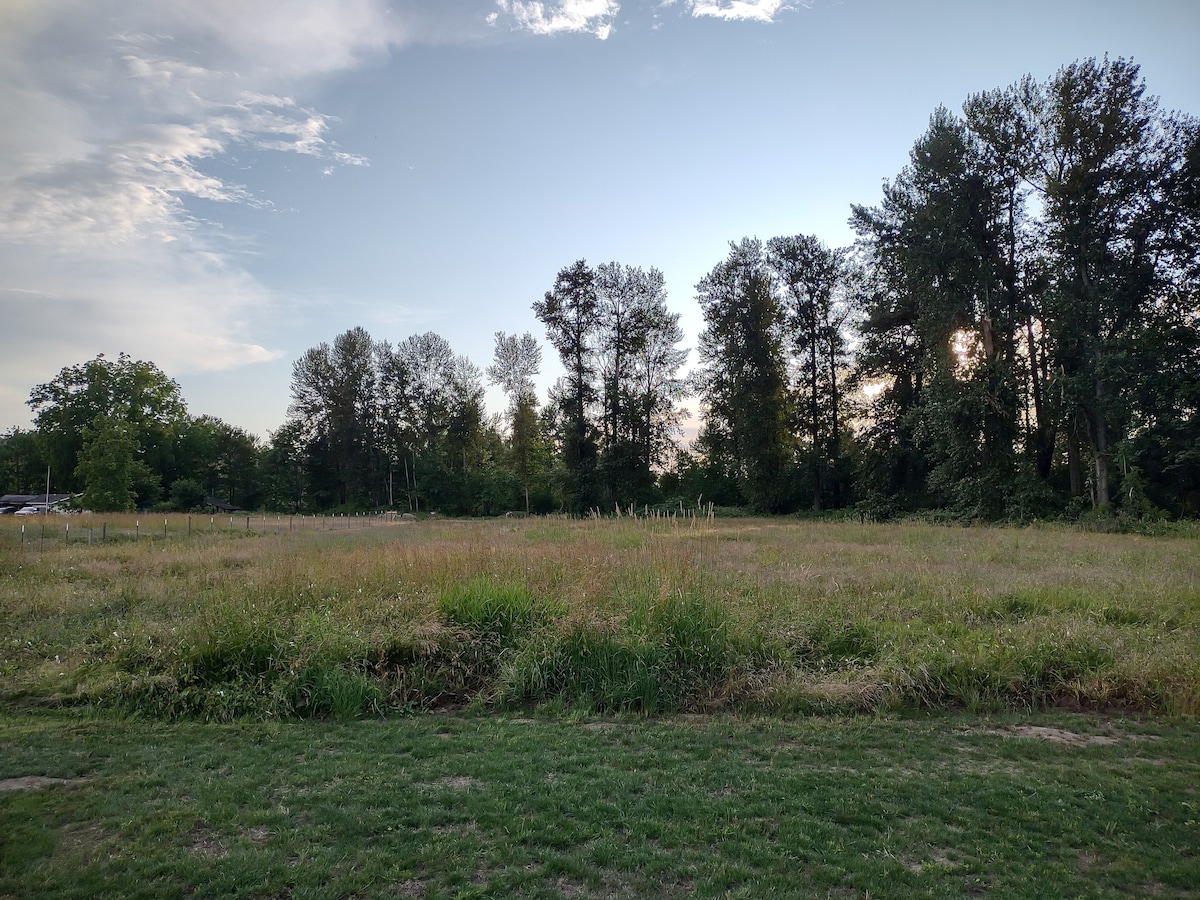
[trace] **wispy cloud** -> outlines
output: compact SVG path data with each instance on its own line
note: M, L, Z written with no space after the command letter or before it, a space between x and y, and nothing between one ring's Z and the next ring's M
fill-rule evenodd
M0 293L6 325L0 337L0 353L6 362L0 381L0 426L23 417L7 401L63 366L100 353L122 350L152 358L170 372L226 368L274 357L262 333L250 327L276 299L246 271L231 243L194 211L200 203L271 205L233 177L227 161L283 153L317 160L311 176L368 160L333 140L334 120L298 100L296 92L318 77L359 64L411 38L383 0L293 0L287 4L213 0L166 4L151 0L8 0L0 5L0 120L9 123L0 133Z
M686 6L694 17L710 17L733 21L744 20L766 22L774 22L782 11L810 5L811 0L684 0Z
M540 35L546 35L562 32L589 33L604 41L611 35L614 20L620 9L619 3L614 0L549 0L545 3L538 0L496 0L497 11L488 16L489 23L494 24L503 17L511 21L515 28Z

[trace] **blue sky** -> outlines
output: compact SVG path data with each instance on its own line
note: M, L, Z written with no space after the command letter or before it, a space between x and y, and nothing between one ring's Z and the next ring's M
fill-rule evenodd
M394 343L414 333L435 330L483 369L491 359L494 331L543 333L529 308L574 259L658 267L693 347L701 325L693 287L740 237L811 233L833 246L850 243L849 205L879 201L881 181L898 173L937 104L957 109L969 93L1009 85L1027 72L1042 80L1073 59L1104 55L1132 57L1164 107L1200 115L1200 2L1076 0L810 0L673 0L257 0L0 0L0 429L29 424L28 392L67 365L122 351L154 362L179 381L193 414L210 413L264 436L286 416L291 364L303 351L358 324ZM546 345L542 387L558 373Z

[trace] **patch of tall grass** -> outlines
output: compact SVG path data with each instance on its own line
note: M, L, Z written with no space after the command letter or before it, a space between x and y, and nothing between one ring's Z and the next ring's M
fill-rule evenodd
M734 629L722 605L702 597L675 594L654 602L635 602L624 617L571 616L559 621L556 628L533 634L505 662L500 675L498 698L509 703L583 703L605 711L655 712L718 702L728 693L730 677L753 658L752 642Z

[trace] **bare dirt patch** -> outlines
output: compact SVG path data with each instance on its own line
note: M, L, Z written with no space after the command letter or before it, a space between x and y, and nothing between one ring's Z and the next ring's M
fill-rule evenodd
M188 833L188 844L193 853L199 856L207 858L220 858L226 856L226 851L211 828L201 820L197 820Z
M109 832L97 822L77 822L64 825L59 831L59 844L55 854L74 860L83 860L89 863L113 852L116 846L117 836Z
M414 898L424 897L426 893L426 882L421 879L414 878L400 882L393 886L393 891L394 895L399 897Z
M935 850L930 854L928 859L919 861L908 857L900 858L909 871L915 874L919 874L927 868L938 867L949 869L959 868L959 863L953 860L943 851Z
M272 831L268 828L264 826L254 826L243 833L253 845L260 845L266 843L272 836Z
M1013 726L998 733L1035 739L1077 747L1114 745L1120 743L1120 739L1114 736L1106 735L1089 735L1052 727L1026 725L1028 726Z
M0 779L0 792L46 788L55 785L75 786L85 781L81 778L57 778L42 776L21 776L4 779Z
M467 790L479 786L478 780L468 776L447 776L438 779L435 783L437 786L447 788L454 790Z

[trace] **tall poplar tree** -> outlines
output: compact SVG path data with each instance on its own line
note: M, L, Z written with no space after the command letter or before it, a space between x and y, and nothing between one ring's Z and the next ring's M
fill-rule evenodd
M533 304L533 310L546 329L548 339L558 352L566 373L552 398L559 408L561 427L559 438L564 474L563 492L566 505L572 512L582 512L599 503L598 466L598 434L588 411L599 396L594 340L600 316L595 273L582 258L559 272L553 288L545 294L544 299Z
M747 238L736 244L731 243L729 255L697 284L697 297L706 323L699 342L700 366L695 375L705 420L699 443L703 453L716 459L724 459L731 467L743 496L752 507L770 513L781 511L790 499L785 477L793 455L792 402L789 392L784 347L784 315L760 241Z
M844 253L827 248L815 237L799 235L773 238L767 243L767 261L781 292L786 340L798 369L794 382L796 420L811 489L813 510L821 510L825 504L837 503L840 448L844 419L843 382L846 376L847 350L844 326L848 312L837 296L844 269Z
M509 432L514 472L522 488L526 512L530 512L530 498L531 464L538 441L539 423L537 412L537 401L533 377L540 372L541 348L534 336L527 332L520 336L507 334L502 331L496 333L493 362L486 371L489 381L502 388L509 399Z

